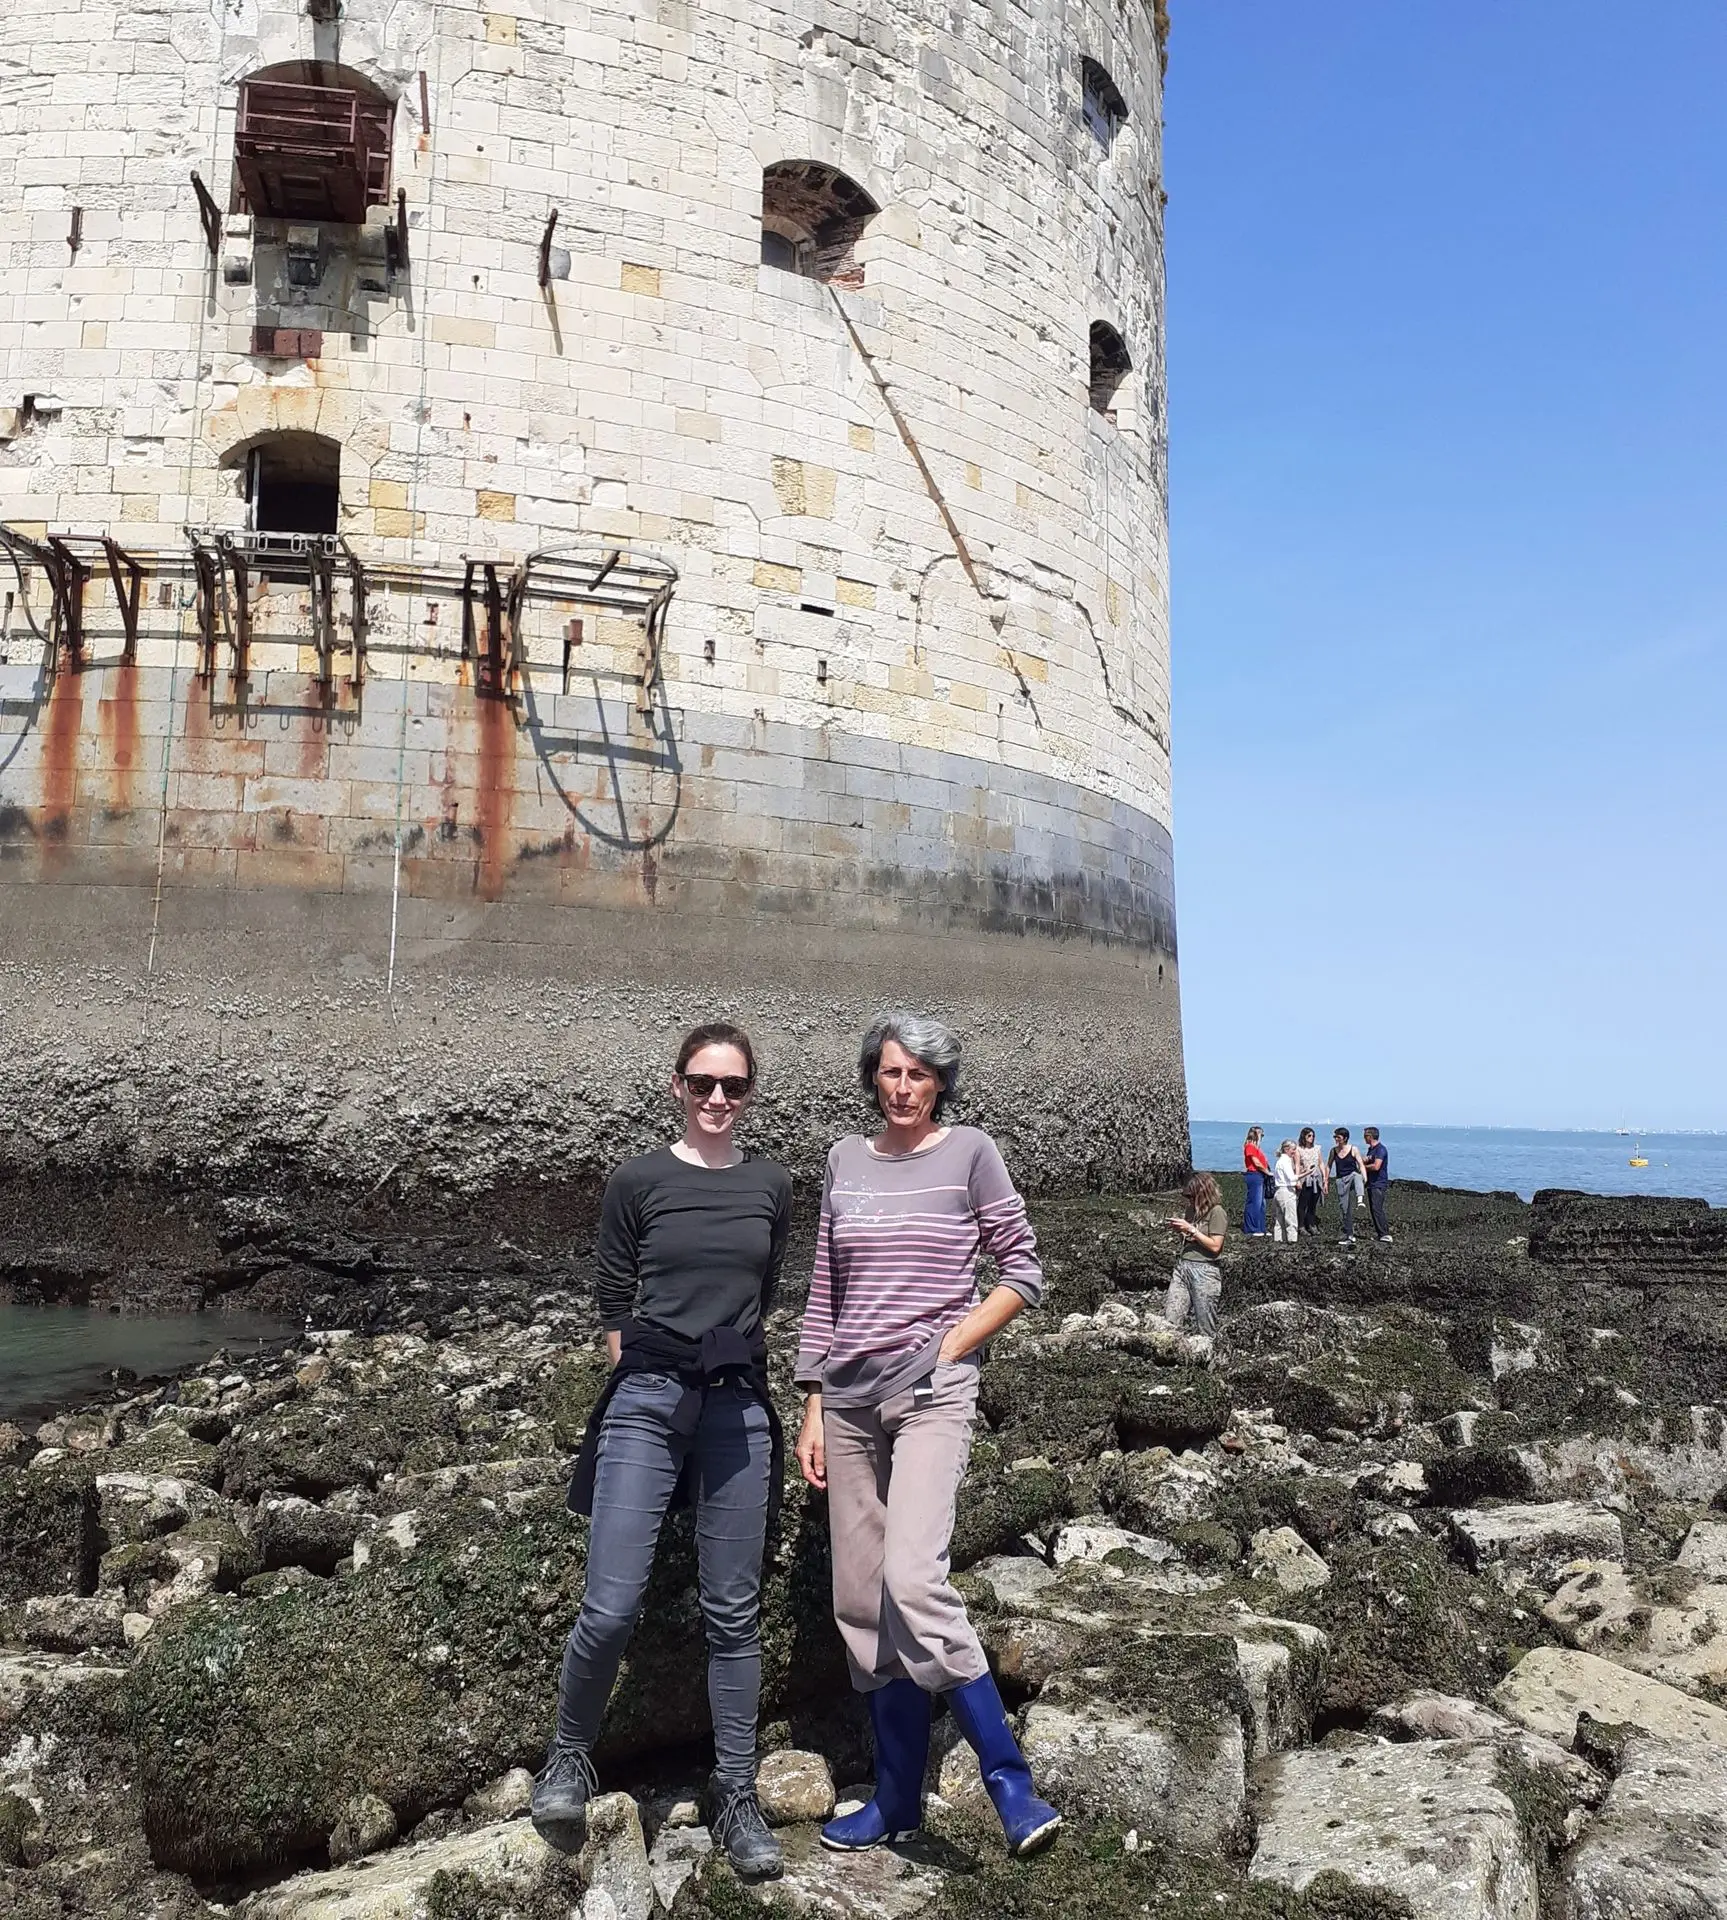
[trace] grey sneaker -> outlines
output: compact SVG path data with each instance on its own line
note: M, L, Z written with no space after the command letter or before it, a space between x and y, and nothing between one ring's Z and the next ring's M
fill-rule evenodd
M746 1878L778 1877L784 1868L781 1847L766 1825L754 1788L729 1790L717 1789L718 1809L713 1822L713 1831L735 1872Z
M586 1840L588 1803L597 1791L597 1776L586 1753L574 1747L560 1747L554 1744L534 1784L530 1807L531 1822L540 1838L556 1850L566 1853L579 1853Z

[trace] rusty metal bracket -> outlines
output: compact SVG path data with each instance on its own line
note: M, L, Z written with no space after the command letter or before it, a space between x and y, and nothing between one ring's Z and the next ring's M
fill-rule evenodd
M232 640L234 655L234 678L243 686L249 678L249 651L251 640L250 576L248 558L228 535L219 536L219 548L233 577L234 593Z
M566 623L563 645L562 678L562 690L566 695L569 691L572 652L583 644L584 622L579 618L572 618Z
M364 567L344 538L339 545L349 567L351 598L350 616L353 663L350 685L356 691L363 685L367 629L367 597Z
M410 262L408 220L405 189L398 188L396 196L396 215L394 227L387 235L388 270L393 273L406 272Z
M127 665L135 661L139 630L139 613L143 575L143 567L111 537L103 536L102 542L126 637L122 658Z
M608 554L588 585L589 593L596 591L622 559L622 548L615 548Z
M213 679L217 644L220 593L217 558L197 540L192 539L192 556L197 585L196 603L201 659L198 677L207 681Z
M75 204L70 210L70 222L67 243L71 255L74 259L82 247L83 231L83 208Z
M551 263L550 259L553 237L559 217L558 209L553 208L550 212L539 243L538 254L538 285L543 290L549 289L551 280Z
M659 679L665 617L672 595L672 588L668 585L657 592L646 611L640 670L638 676L637 711L644 718L650 717L653 709L653 691Z
M210 255L214 258L220 253L222 218L217 203L195 168L189 176L197 198L200 215Z
M67 663L75 672L83 667L84 640L83 621L85 588L90 569L61 538L50 536L45 544L53 560L48 570L53 593L53 614L56 630L62 643Z
M334 585L334 569L331 557L323 551L314 551L308 557L312 640L318 656L318 679L322 697L327 704L332 691L335 644Z
M475 692L485 697L503 697L507 694L504 636L504 596L495 562L481 562L464 557L462 658L475 660ZM478 639L474 599L474 578L476 571L483 571L485 579L486 633L483 647Z

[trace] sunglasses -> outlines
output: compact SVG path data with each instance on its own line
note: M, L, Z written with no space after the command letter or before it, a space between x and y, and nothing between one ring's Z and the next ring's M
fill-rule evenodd
M703 1073L688 1073L680 1076L688 1092L699 1100L706 1101L718 1087L728 1102L739 1102L748 1095L753 1083L751 1077L740 1075L717 1076Z

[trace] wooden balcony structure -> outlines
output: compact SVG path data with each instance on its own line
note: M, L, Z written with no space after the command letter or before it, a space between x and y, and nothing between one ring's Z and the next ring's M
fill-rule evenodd
M244 209L258 216L309 222L363 223L367 207L388 203L394 106L389 100L354 90L261 79L241 82L235 145Z

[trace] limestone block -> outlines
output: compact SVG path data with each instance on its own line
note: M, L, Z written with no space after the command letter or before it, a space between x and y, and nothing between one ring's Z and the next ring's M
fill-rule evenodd
M658 1834L649 1855L649 1868L656 1896L662 1909L669 1913L681 1887L713 1852L713 1839L707 1829L693 1822L675 1822L668 1818Z
M1538 1889L1512 1800L1496 1785L1497 1755L1491 1744L1418 1742L1392 1747L1365 1740L1341 1750L1313 1749L1280 1755L1266 1765L1261 1782L1258 1842L1249 1867L1249 1877L1304 1890L1321 1872L1337 1872L1363 1886L1403 1898L1419 1920L1537 1920Z
M650 1920L654 1901L654 1891L639 1811L633 1798L624 1792L600 1795L588 1805L588 1836L580 1856L581 1875L590 1893L603 1892L618 1920Z
M1681 1547L1678 1557L1679 1564L1694 1570L1708 1580L1727 1582L1727 1520L1700 1520L1693 1525Z
M124 1608L119 1594L103 1594L88 1598L61 1595L33 1598L25 1602L23 1622L25 1640L32 1646L51 1652L78 1653L101 1648L116 1648L125 1644L122 1616Z
M333 1866L341 1866L379 1851L392 1843L397 1836L398 1828L395 1813L389 1804L374 1794L361 1794L347 1803L329 1839L329 1856Z
M1727 1920L1727 1749L1718 1744L1645 1738L1626 1742L1618 1773L1599 1812L1564 1866L1564 1883L1571 1920Z
M95 1482L100 1527L109 1546L152 1538L176 1531L191 1520L228 1510L228 1503L202 1484L174 1476L121 1473L98 1475Z
M1021 1745L1042 1793L1062 1810L1135 1828L1142 1836L1201 1852L1228 1847L1246 1818L1246 1746L1240 1719L1226 1707L1198 1716L1193 1726L1161 1727L1053 1682L1027 1711Z
M429 1890L438 1874L467 1876L476 1892L523 1905L534 1895L566 1893L573 1907L579 1886L572 1866L546 1846L524 1820L485 1827L444 1839L396 1848L341 1868L302 1873L242 1900L234 1910L238 1920L425 1920Z
M1295 1529L1285 1526L1274 1529L1262 1529L1252 1536L1250 1569L1254 1577L1270 1579L1285 1592L1301 1592L1324 1586L1332 1576L1325 1560L1312 1549Z
M1585 1712L1601 1722L1633 1724L1653 1736L1727 1745L1727 1711L1691 1698L1672 1687L1587 1652L1545 1647L1531 1650L1495 1689L1495 1702L1503 1712L1523 1726L1567 1746L1573 1741L1579 1714Z
M832 1814L835 1800L834 1785L827 1761L818 1753L782 1748L766 1755L758 1767L757 1790L762 1811L771 1826L824 1821Z
M1584 1502L1558 1501L1456 1511L1451 1516L1452 1533L1469 1567L1476 1573L1492 1573L1509 1587L1529 1583L1553 1592L1579 1560L1624 1561L1623 1533L1616 1513Z

